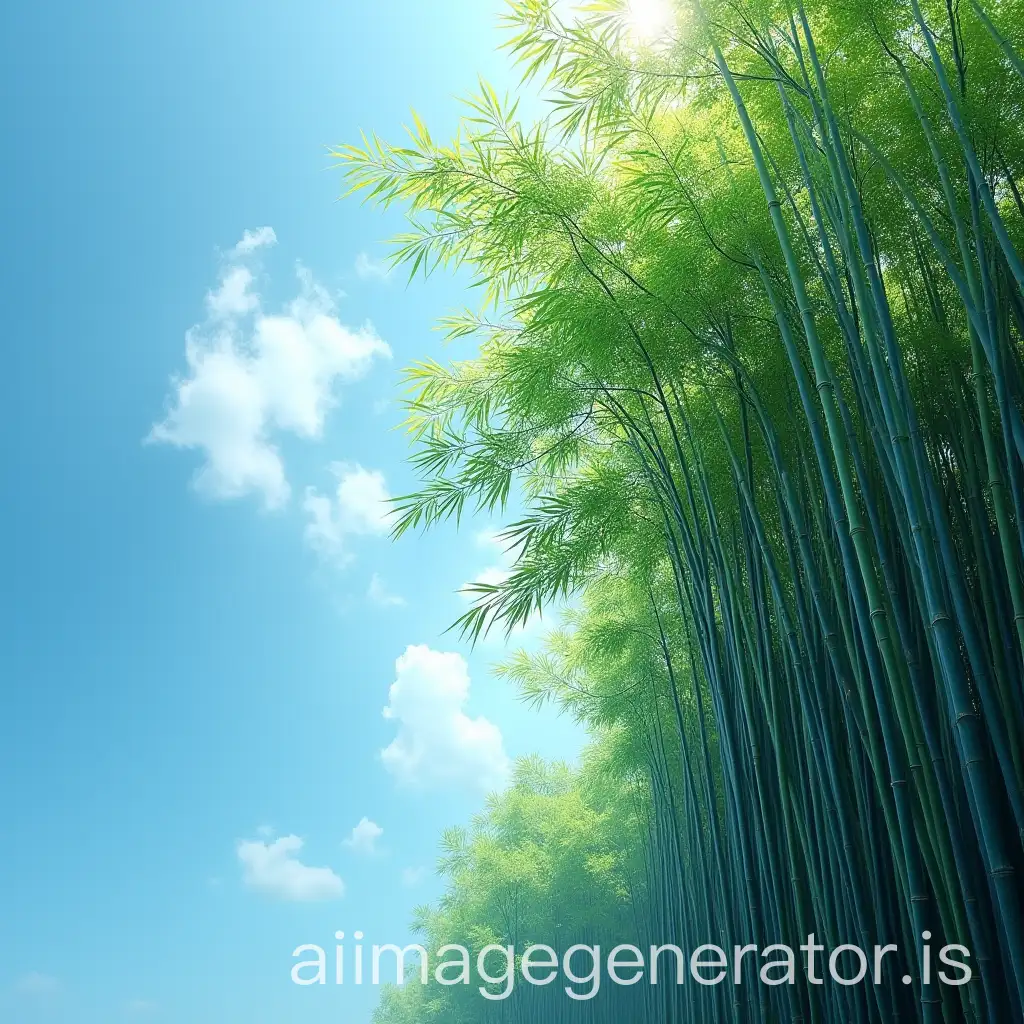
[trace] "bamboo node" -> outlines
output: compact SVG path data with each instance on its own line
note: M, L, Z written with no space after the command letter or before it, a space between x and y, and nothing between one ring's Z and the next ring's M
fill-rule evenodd
M990 872L990 876L994 878L1001 877L1008 877L1014 875L1014 868L1009 865L1004 865L992 869Z

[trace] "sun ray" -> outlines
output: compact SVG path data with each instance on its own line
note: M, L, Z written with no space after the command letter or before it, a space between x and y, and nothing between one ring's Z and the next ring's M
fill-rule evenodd
M674 23L674 12L670 0L628 0L626 19L629 34L638 45L648 46L658 43L668 35Z

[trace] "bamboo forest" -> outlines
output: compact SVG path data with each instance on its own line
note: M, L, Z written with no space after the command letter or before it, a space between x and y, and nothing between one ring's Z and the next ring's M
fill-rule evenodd
M560 953L571 943L728 949L729 977L717 986L665 974L658 984L606 985L591 999L568 998L562 984L517 987L505 1000L484 999L475 985L407 982L382 991L376 1024L815 1022L1024 1022L1024 4L1018 0L668 0L657 33L642 33L625 0L594 0L577 11L554 0L511 0L502 13L505 52L540 111L469 78L457 137L439 142L418 118L394 143L372 134L334 150L348 193L408 214L391 256L410 273L469 273L480 304L443 321L448 338L476 340L472 358L451 362L443 347L407 370L407 421L419 489L395 501L395 537L482 512L499 520L514 569L502 583L475 585L472 606L454 626L471 639L514 631L544 611L545 641L535 650L508 653L496 672L530 704L552 706L587 726L590 745L575 766L526 759L470 825L440 837L444 896L415 915L424 946L546 943ZM901 965L856 984L814 983L801 965L786 985L761 982L754 957L734 984L732 949L808 942L830 949L898 945ZM938 948L955 944L970 951L968 984L941 984Z

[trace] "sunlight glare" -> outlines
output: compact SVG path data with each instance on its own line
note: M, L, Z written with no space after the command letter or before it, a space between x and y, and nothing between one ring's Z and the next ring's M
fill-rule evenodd
M673 27L674 19L671 0L629 0L626 17L630 34L639 45L649 46L663 39Z

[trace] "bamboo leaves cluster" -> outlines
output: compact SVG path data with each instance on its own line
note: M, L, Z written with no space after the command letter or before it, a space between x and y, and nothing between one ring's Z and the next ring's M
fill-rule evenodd
M1012 0L866 2L677 0L671 37L642 52L631 50L621 2L602 3L572 22L546 0L512 0L509 52L554 97L552 118L531 127L483 84L456 141L440 147L417 121L406 147L375 140L338 150L352 191L408 206L413 226L394 254L412 270L467 265L485 288L486 310L449 321L452 338L479 337L479 355L451 365L426 362L411 370L409 412L424 487L399 503L399 533L474 509L501 510L519 487L531 509L505 530L516 568L502 585L484 587L459 625L470 635L521 624L539 609L570 598L576 607L541 657L515 656L505 668L531 701L557 701L602 736L591 757L643 836L619 837L618 883L601 892L584 930L610 936L628 908L635 932L654 942L800 942L811 932L832 942L961 943L972 951L976 978L964 988L942 988L921 959L909 985L660 990L639 998L629 1020L1001 1022L1024 1019L1024 420L1024 166L1024 7ZM503 1020L563 1019L554 1003L505 1007ZM509 938L492 907L476 921Z

